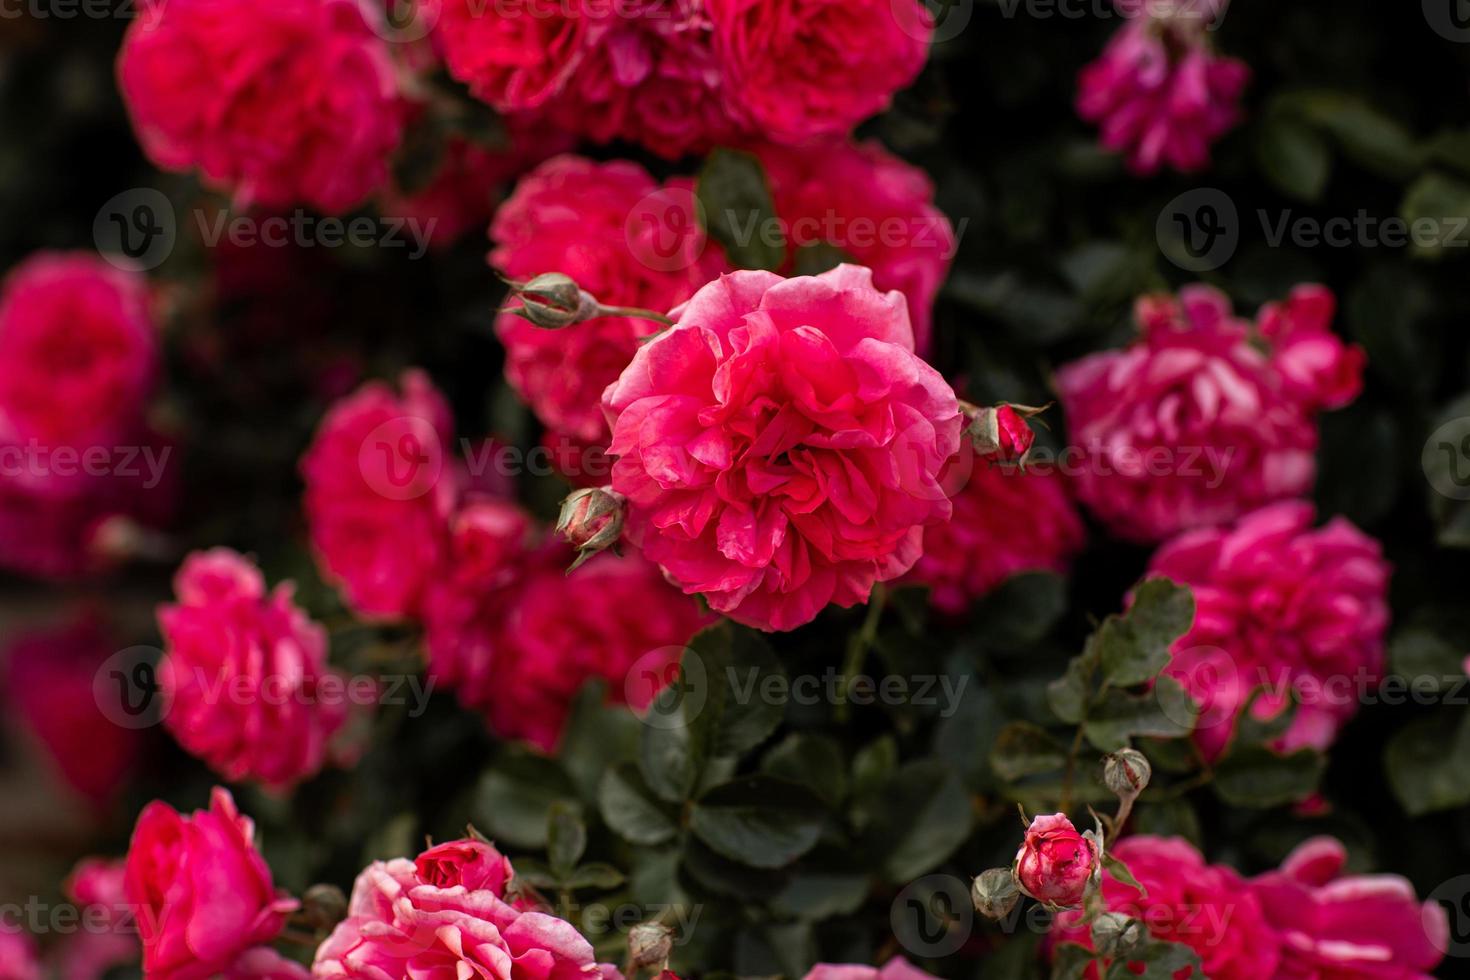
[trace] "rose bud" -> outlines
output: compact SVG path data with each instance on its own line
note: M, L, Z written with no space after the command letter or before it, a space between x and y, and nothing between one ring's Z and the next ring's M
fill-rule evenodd
M1107 788L1123 799L1135 799L1148 784L1151 776L1151 766L1143 754L1131 748L1125 748L1106 757L1104 764L1104 782Z
M508 307L501 311L520 316L539 328L560 329L599 316L599 304L595 297L580 288L574 280L562 273L544 273L522 283L507 281L513 294L521 300L519 307Z
M1098 879L1100 872L1098 851L1093 842L1083 837L1064 814L1034 817L1026 832L1024 842L1017 855L1015 872L1019 886L1026 894L1050 906L1073 907L1080 905L1089 886Z
M1109 959L1125 958L1139 951L1148 939L1149 934L1143 922L1120 912L1105 912L1098 916L1090 929L1094 948L1101 955Z
M556 529L578 552L578 557L570 568L574 569L593 556L617 543L623 531L625 498L608 487L577 490L564 499Z
M629 933L628 939L629 959L635 971L649 966L664 972L672 950L672 931L666 926L654 920L633 926Z
M973 413L966 431L977 454L983 457L992 456L1007 461L1022 461L1034 442L1035 436L1027 420L1041 412L1042 408L1002 404L997 406L977 408Z
M976 910L982 915L995 920L1003 919L1013 910L1020 898L1020 892L1016 884L1013 872L1007 868L993 868L974 879L972 886L972 900Z
M329 931L346 918L348 905L346 897L340 888L331 884L316 884L307 889L302 897L300 915L302 920L316 930Z

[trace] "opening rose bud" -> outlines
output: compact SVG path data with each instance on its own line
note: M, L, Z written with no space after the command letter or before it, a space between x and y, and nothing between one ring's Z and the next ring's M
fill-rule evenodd
M1022 461L1034 442L1035 435L1027 419L1043 412L1044 408L1002 404L994 407L970 407L965 410L971 419L966 431L977 454L983 457L994 457L1007 461Z
M1076 907L1081 904L1088 888L1100 875L1099 856L1093 842L1080 834L1064 814L1034 817L1026 832L1023 844L1017 854L1015 873L1021 889L1028 895L1051 906Z
M609 488L586 488L574 492L564 499L555 530L578 551L578 557L570 569L574 569L593 556L615 545L623 534L625 498Z

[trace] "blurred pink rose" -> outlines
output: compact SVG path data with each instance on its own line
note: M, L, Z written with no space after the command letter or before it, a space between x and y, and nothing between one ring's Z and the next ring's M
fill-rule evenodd
M457 496L456 471L450 460L451 415L447 403L424 372L412 369L401 376L401 395L382 382L370 382L329 408L300 464L305 485L304 504L311 541L325 576L339 586L347 603L362 616L385 619L417 617L425 592L443 557L448 539L448 520Z
M1070 446L1062 461L1074 460L1078 497L1118 536L1142 542L1159 540L1181 530L1226 522L1271 501L1304 494L1313 483L1318 435L1314 416L1284 381L1270 351L1254 344L1250 323L1233 316L1228 298L1209 286L1194 285L1173 296L1145 296L1137 302L1135 315L1143 335L1128 348L1098 352L1063 366L1057 373L1057 386L1070 430Z
M953 514L948 523L929 527L924 530L922 555L904 581L929 586L931 604L949 615L963 615L976 600L1010 577L1025 571L1051 571L1063 574L1084 543L1084 527L1064 478L1055 472L1027 471L977 460L969 481L951 499Z
M434 25L435 36L450 74L468 86L471 94L505 113L536 109L561 92L571 76L602 40L612 16L610 5L591 0L427 0L426 13Z
M387 42L369 26L370 8L358 0L284 0L262 5L243 0L170 0L152 5L130 25L118 61L119 84L141 144L157 166L177 172L197 168L209 183L233 193L239 202L273 207L306 204L327 212L343 212L359 204L387 181L389 158L401 140L404 111Z
M691 181L675 180L659 186L640 166L622 161L596 163L574 155L556 156L527 175L497 213L489 233L495 244L489 262L512 279L526 279L545 272L564 272L604 304L637 307L664 314L726 268L719 247L707 242L697 222ZM589 443L605 443L608 431L600 411L600 395L631 361L641 339L662 329L655 320L604 316L557 331L539 328L520 317L505 312L496 319L496 331L507 350L506 378L547 427Z
M920 0L853 0L837 4L822 0L706 0L706 8L714 24L716 51L731 112L753 131L780 143L799 143L813 138L846 134L863 120L888 108L894 93L912 83L925 63L934 23Z
M116 639L108 633L101 616L88 612L62 627L15 635L5 644L6 687L15 715L36 738L67 785L99 809L112 802L133 773L141 753L141 732L116 725L99 707L94 685L106 661L120 648Z
M1191 587L1197 604L1194 625L1173 647L1174 657L1166 672L1178 678L1203 707L1195 738L1210 758L1221 755L1232 733L1234 719L1254 689L1266 688L1253 707L1257 717L1271 717L1287 707L1293 690L1301 704L1280 746L1287 750L1308 746L1324 750L1358 709L1360 697L1376 689L1384 669L1384 640L1389 621L1387 597L1390 572L1379 543L1340 517L1315 530L1312 504L1291 500L1260 509L1230 527L1187 532L1161 546L1151 561L1148 575L1166 577Z
M602 401L613 432L613 487L629 499L628 536L687 593L702 593L713 609L759 629L788 630L810 621L830 602L846 607L867 601L873 584L902 576L919 557L924 526L948 521L952 509L938 478L947 461L958 451L962 422L955 394L942 377L917 356L904 297L874 290L870 270L846 264L819 276L787 279L766 272L736 272L711 283L675 312L677 325L642 348Z
M915 967L901 956L888 960L881 968L858 964L839 964L819 963L812 967L802 980L933 980L932 975Z
M1186 174L1209 166L1211 145L1236 125L1240 117L1239 100L1251 74L1244 62L1216 54L1209 39L1210 18L1200 16L1198 3L1187 3L1180 12L1128 19L1109 42L1099 58L1081 70L1076 110L1083 119L1100 125L1102 146L1111 151L1126 154L1129 169L1139 175L1151 175L1166 165ZM1158 3L1147 5L1151 12L1162 10Z
M17 926L7 921L0 921L0 980L42 980L41 966L34 940Z
M1023 890L1032 897L1049 905L1072 907L1080 905L1100 866L1100 857L1092 841L1082 836L1064 813L1035 816L1026 831L1023 843L1016 857L1015 874Z
M84 922L94 924L63 937L54 957L58 974L66 980L103 980L110 970L137 963L141 955L136 916L126 896L126 866L123 860L88 858L78 864L64 884L65 893L81 912Z
M887 152L878 141L856 142L845 140L809 147L762 146L757 152L767 170L776 211L786 231L787 243L792 250L789 270L800 270L803 247L832 246L857 264L872 268L875 286L881 290L897 289L907 297L918 353L925 356L930 346L934 302L957 246L956 234L944 214L933 205L934 186L924 171Z
M1342 876L1347 857L1343 844L1332 837L1314 837L1296 848L1279 869L1249 880L1249 890L1281 937L1281 965L1276 976L1282 980L1428 980L1450 943L1449 925L1444 907L1433 901L1420 902L1407 879L1389 874Z
M271 951L256 949L276 939L298 902L275 891L269 869L253 845L254 823L239 814L228 791L215 788L209 810L184 816L158 800L148 805L140 815L126 860L126 893L136 912L143 948L144 971L151 980L210 980L222 972L226 978L266 975L277 978L305 978L306 972L280 961Z
M422 879L414 862L401 859L371 864L357 877L346 918L317 951L312 973L314 977L371 980L404 977L471 977L495 980L622 980L614 966L597 964L591 944L567 921L545 913L517 910L493 890L461 883L445 886Z
M327 632L293 603L294 586L288 581L268 594L260 571L244 557L224 547L190 554L175 576L176 604L159 606L158 616L166 651L158 669L160 685L169 708L164 724L182 746L232 783L252 779L278 791L315 776L328 759L330 740L348 717L347 680L327 667Z
M1305 284L1294 288L1285 302L1264 305L1257 318L1257 329L1273 350L1273 360L1287 387L1310 410L1336 409L1351 403L1362 390L1366 353L1357 345L1346 345L1329 329L1336 307L1336 299L1330 290L1321 285Z
M1195 847L1183 839L1135 835L1112 844L1109 852L1125 865L1146 891L1146 896L1105 872L1101 891L1107 909L1141 919L1157 939L1186 944L1199 955L1208 980L1270 980L1287 976L1277 972L1281 959L1278 934L1246 882L1231 867L1207 864ZM1081 912L1067 912L1058 917L1053 937L1092 947L1087 928L1077 923Z

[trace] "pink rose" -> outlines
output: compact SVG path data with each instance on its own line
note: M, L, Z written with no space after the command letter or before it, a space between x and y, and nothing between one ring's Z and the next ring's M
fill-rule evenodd
M888 152L876 140L861 143L846 140L796 148L767 145L757 151L767 171L777 214L785 228L792 253L791 269L799 267L802 248L827 245L873 270L874 285L881 290L897 289L907 297L919 354L926 354L930 346L934 302L958 244L948 219L933 205L934 187L925 173Z
M486 890L498 898L505 898L507 887L514 873L510 862L492 845L482 840L463 839L435 846L420 854L414 861L416 874L425 883L440 888L464 887L471 891Z
M949 615L963 615L975 601L1013 575L1027 571L1051 571L1063 574L1084 544L1084 528L1064 478L1055 472L1026 471L979 460L967 484L952 497L953 514L949 523L924 529L923 553L904 581L929 586L931 604Z
M337 584L349 605L362 616L389 619L417 616L428 584L437 571L447 545L448 520L457 496L455 468L448 462L452 419L448 405L424 372L413 370L402 375L400 395L381 382L371 382L329 408L300 464L305 485L304 504L311 541L325 576Z
M574 155L556 156L526 176L498 212L489 232L495 244L489 262L512 279L526 279L545 272L564 272L604 304L642 308L664 313L687 298L726 267L719 248L707 245L696 219L690 181L675 180L659 186L640 166L626 162L596 163ZM545 330L507 312L496 319L496 332L507 349L506 378L548 428L591 443L606 442L607 429L598 407L601 393L631 361L641 339L659 331L662 325L649 319L604 316L560 330Z
M87 612L58 629L14 635L5 649L6 685L15 715L38 740L66 784L99 809L112 802L134 771L141 753L140 732L120 727L101 711L93 686L103 665L120 647L99 616Z
M1227 522L1263 504L1306 493L1315 478L1315 452L1318 436L1314 416L1284 381L1270 355L1253 344L1250 324L1233 316L1227 297L1208 286L1189 286L1174 296L1144 296L1135 310L1142 337L1127 349L1098 352L1063 366L1057 374L1057 386L1070 430L1071 452L1082 451L1075 484L1080 498L1113 532L1132 541L1156 541L1182 530Z
M117 269L90 253L36 253L11 271L0 288L0 443L25 444L32 439L52 448L66 446L81 452L96 446L111 448L121 439L135 439L157 373L158 347L148 283L142 275Z
M602 40L612 8L595 0L504 0L500 4L482 0L428 0L426 11L451 76L467 85L473 95L505 113L536 109L561 92L571 76Z
M1231 867L1207 864L1197 850L1184 839L1134 835L1112 845L1110 851L1146 889L1146 895L1105 873L1101 893L1107 909L1142 920L1156 939L1186 944L1200 956L1204 976L1212 980L1286 980L1277 970L1281 959L1277 932L1247 883ZM1087 929L1076 922L1081 913L1070 912L1058 917L1053 936L1092 947Z
M0 921L0 980L42 980L41 966L34 940L17 926L9 922Z
M895 92L912 83L924 65L934 24L925 7L916 0L854 0L836 4L823 0L707 0L706 7L714 25L716 49L730 111L750 128L779 143L799 143L815 137L845 134L861 121L887 108Z
M357 877L349 904L349 917L334 930L317 952L312 972L314 977L377 980L392 977L474 977L489 980L622 980L615 967L596 963L592 946L564 919L536 911L522 911L505 902L493 888L479 888L466 882L445 885L423 879L414 862L400 859L372 864Z
M1450 945L1450 933L1445 908L1434 901L1419 902L1412 885L1397 874L1342 876L1347 856L1342 843L1331 837L1314 837L1297 847L1278 870L1250 879L1248 889L1281 937L1281 962L1278 978L1328 978L1342 980L1428 980Z
M141 954L136 916L126 896L126 866L124 861L90 858L79 863L65 882L62 890L81 912L84 921L101 927L88 927L64 937L56 956L59 975L67 980L103 980L111 969L136 964Z
M1311 410L1340 408L1354 401L1362 389L1366 353L1357 345L1345 345L1329 328L1337 306L1333 293L1323 285L1305 284L1294 288L1285 302L1265 304L1258 315L1257 327L1261 335L1272 347L1274 362L1288 389Z
M713 609L767 631L792 629L813 619L829 602L848 607L867 600L873 584L902 576L919 558L924 526L947 521L952 510L938 476L958 448L962 422L955 393L937 372L916 356L905 298L873 289L870 270L845 264L820 276L785 279L767 272L736 272L704 287L675 312L677 325L640 349L623 374L603 395L603 406L613 431L613 488L629 499L628 536L687 593L703 593Z
M327 667L327 634L293 602L294 585L285 582L268 594L261 573L252 563L231 549L217 548L186 557L175 578L176 604L160 606L158 616L166 651L159 667L159 683L169 708L164 723L184 749L203 760L228 781L255 780L282 791L318 773L329 757L329 741L347 719L346 680Z
M802 980L933 980L932 975L915 967L900 956L889 960L880 968L859 964L836 964L820 963L813 966Z
M1016 858L1015 873L1022 889L1030 896L1049 905L1073 907L1081 904L1089 885L1100 869L1100 860L1093 842L1080 834L1064 813L1033 817Z
M1254 689L1266 688L1253 709L1256 716L1271 717L1286 707L1294 690L1301 703L1281 747L1325 749L1357 710L1360 696L1377 687L1384 668L1384 639L1389 621L1387 594L1390 569L1377 542L1340 517L1315 530L1312 504L1291 500L1257 510L1230 527L1186 532L1162 546L1150 561L1149 572L1191 586L1197 612L1191 631L1175 642L1168 672L1179 679L1203 707L1195 738L1211 758L1221 755L1233 731L1232 723Z
M400 142L404 115L388 45L368 24L369 8L358 0L287 0L261 5L244 0L173 0L151 6L129 28L117 63L120 86L141 144L156 165L175 172L197 168L209 183L233 193L239 201L277 207L306 204L331 213L349 210L387 182L389 158Z
M136 911L143 947L144 972L152 980L209 980L221 972L228 978L251 976L246 967L269 966L274 977L305 978L306 971L284 965L269 951L256 951L276 938L298 903L274 889L269 868L253 845L254 823L239 814L228 790L214 789L209 810L184 816L158 800L148 805L140 815L127 856L125 881L128 900Z
M1240 119L1239 100L1251 74L1244 62L1215 54L1206 34L1212 18L1201 17L1196 4L1186 4L1186 9L1170 14L1134 17L1121 27L1098 58L1080 73L1076 109L1083 119L1100 125L1102 145L1108 150L1126 154L1129 169L1140 175L1151 175L1166 165L1185 173L1202 170L1210 164L1210 146L1233 127ZM1152 4L1148 9L1155 14L1160 5Z

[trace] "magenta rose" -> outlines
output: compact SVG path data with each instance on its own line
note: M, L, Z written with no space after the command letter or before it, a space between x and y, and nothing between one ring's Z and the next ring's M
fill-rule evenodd
M81 912L83 920L89 927L63 937L55 958L59 974L67 980L103 980L112 969L137 964L141 954L136 916L127 898L125 861L90 858L78 863L62 887L67 897Z
M839 964L819 963L812 967L802 980L933 980L932 975L915 967L900 956L889 960L880 968L859 964Z
M471 891L486 890L498 898L505 898L507 887L514 874L511 864L494 846L482 840L466 838L434 846L419 855L414 862L416 874L424 883L440 888L462 886Z
M436 880L425 880L415 862L399 859L371 864L356 879L349 905L348 916L318 949L312 971L314 977L365 980L406 977L470 977L499 980L622 980L614 966L597 964L591 944L567 921L541 912L521 910L507 903L495 888L464 879L442 884L436 875L441 868L437 861L429 863Z
M788 630L810 621L829 603L848 606L866 601L874 584L902 576L920 556L924 526L948 521L951 510L939 473L958 448L962 422L955 393L938 373L916 356L906 301L899 292L877 292L868 269L846 264L819 276L787 279L766 272L734 272L706 286L675 312L676 326L639 349L631 364L602 397L613 434L613 487L629 499L628 534L686 593L704 594L712 609L764 630Z
M952 497L953 515L948 523L924 529L923 553L903 581L929 586L931 604L949 615L963 615L975 601L1015 574L1028 571L1065 572L1085 542L1083 525L1064 478L1056 472L1028 471L978 460L967 484Z
M265 947L278 936L298 902L275 890L269 868L253 845L254 823L239 814L228 790L214 789L209 810L185 816L158 800L148 805L139 817L127 856L125 884L128 900L135 910L143 948L144 972L152 980L211 980L222 973L227 978L267 975L277 978L305 978L306 970L287 964Z
M0 920L0 980L42 980L43 975L35 942L29 935L11 922Z
M1428 980L1450 945L1449 923L1444 907L1433 901L1419 901L1410 882L1398 875L1342 875L1347 855L1342 843L1331 837L1315 837L1296 847L1279 869L1249 880L1248 889L1281 937L1281 962L1278 978L1330 978L1334 980Z
M1076 109L1083 119L1100 125L1102 146L1111 151L1126 154L1129 170L1140 175L1153 174L1166 165L1184 174L1204 169L1210 164L1210 147L1240 120L1239 100L1251 74L1244 62L1215 53L1208 38L1211 18L1200 15L1203 4L1189 0L1179 0L1174 11L1155 1L1144 5L1148 15L1133 14L1108 43L1100 57L1081 71Z
M1287 381L1270 341L1249 322L1233 316L1228 298L1208 286L1189 286L1174 296L1144 296L1134 312L1143 336L1128 348L1095 353L1060 368L1056 384L1070 430L1071 445L1062 458L1077 468L1075 483L1080 499L1117 535L1140 542L1157 541L1182 530L1227 522L1263 504L1306 493L1315 478L1316 400L1303 400L1301 387Z
M598 163L573 155L555 157L528 174L497 213L489 232L495 245L489 262L512 279L526 279L545 272L563 272L606 305L637 307L665 313L726 268L722 254L699 230L691 182L678 179L659 186L640 166L622 161ZM496 319L496 331L506 349L506 378L548 428L586 442L606 444L607 428L599 409L600 396L630 362L642 339L660 330L653 320L615 316L601 317L560 330L545 330L506 312Z
M253 780L282 791L318 773L329 757L329 742L348 717L347 680L327 667L327 632L293 603L293 584L284 582L268 594L261 572L243 556L222 547L186 557L175 578L176 604L159 606L158 616L166 650L159 666L159 683L169 709L164 723L180 744L230 782Z
M1081 835L1065 814L1039 815L1032 819L1016 857L1015 876L1021 887L1031 897L1052 906L1073 907L1080 905L1090 884L1095 880L1100 868L1100 856L1092 840Z
M1274 361L1287 389L1311 410L1336 409L1351 403L1362 390L1366 354L1360 346L1344 344L1329 328L1336 309L1336 299L1328 288L1315 284L1304 284L1294 288L1285 302L1265 304L1259 313L1257 323L1260 334L1274 349Z
M1200 956L1204 976L1212 980L1285 980L1286 975L1277 972L1281 959L1278 933L1248 884L1231 867L1207 864L1198 851L1184 839L1137 835L1112 844L1110 854L1124 863L1146 891L1146 895L1105 872L1101 888L1106 909L1142 920L1155 938L1187 945ZM1091 947L1088 929L1077 922L1081 912L1067 912L1058 917L1052 936Z
M157 166L178 172L197 168L208 182L233 194L240 202L276 206L306 204L328 212L349 211L386 182L389 159L401 140L404 111L387 42L370 27L371 7L356 0L284 0L262 5L242 0L172 0L152 6L130 26L118 59L119 84L141 144Z
M714 25L715 45L730 111L752 130L780 143L799 143L817 137L847 134L862 120L887 108L895 92L912 83L924 65L933 28L931 17L919 0L850 0L841 4L822 0L707 0L706 8Z
M378 620L417 617L427 587L438 569L447 546L449 517L457 498L456 471L449 461L452 420L448 405L423 371L411 370L402 375L399 394L380 381L367 384L329 408L300 464L305 487L304 505L311 541L324 575L337 584L348 604L359 614Z
M89 612L58 628L18 634L9 639L4 652L6 686L14 715L37 740L65 783L99 810L114 800L136 768L141 753L140 732L120 727L101 711L93 686L99 671L120 646L97 614Z
M1375 689L1384 669L1384 638L1389 622L1387 594L1390 571L1379 544L1340 516L1314 530L1314 509L1307 501L1288 501L1257 510L1230 527L1187 532L1166 543L1153 555L1148 572L1192 587L1197 611L1191 630L1175 642L1168 673L1178 678L1203 707L1195 738L1211 758L1221 755L1252 690L1264 688L1253 709L1257 717L1271 717L1288 706L1293 692L1301 703L1280 747L1325 749L1357 710L1361 696Z
M429 0L425 13L434 24L435 37L451 76L466 84L473 95L505 113L537 109L563 90L568 80L601 41L611 19L611 5L591 0Z
M934 187L927 174L886 151L879 142L842 140L811 147L764 146L757 151L767 171L776 210L792 250L790 268L799 267L803 248L830 246L873 271L874 285L881 290L897 289L907 297L918 353L925 355L930 347L934 302L958 243L948 219L934 205Z

